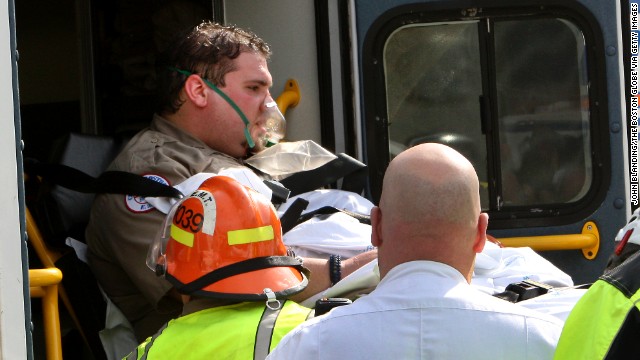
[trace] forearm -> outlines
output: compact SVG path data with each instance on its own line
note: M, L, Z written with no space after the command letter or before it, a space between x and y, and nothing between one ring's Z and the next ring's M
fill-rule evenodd
M313 296L327 289L332 286L330 279L329 262L327 259L313 258L303 258L304 266L310 270L310 274L309 284L304 291L292 297L292 300L300 302ZM341 277L344 278L362 266L377 258L377 249L375 249L341 261Z

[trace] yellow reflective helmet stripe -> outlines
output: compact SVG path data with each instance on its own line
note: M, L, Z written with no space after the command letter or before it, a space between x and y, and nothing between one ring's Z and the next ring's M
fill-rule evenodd
M176 241L184 245L189 247L193 247L194 239L195 235L192 233L184 230L173 224L171 226L171 237Z
M273 227L270 225L255 228L238 230L233 230L228 232L228 245L237 245L253 243L257 242L274 240L275 237Z

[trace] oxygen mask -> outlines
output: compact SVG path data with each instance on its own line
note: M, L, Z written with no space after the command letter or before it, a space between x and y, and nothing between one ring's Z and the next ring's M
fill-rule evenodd
M267 148L276 144L286 136L286 121L279 109L276 102L272 100L265 104L265 110L257 124L251 127L251 135L255 143L255 147L251 148L253 153L257 153Z

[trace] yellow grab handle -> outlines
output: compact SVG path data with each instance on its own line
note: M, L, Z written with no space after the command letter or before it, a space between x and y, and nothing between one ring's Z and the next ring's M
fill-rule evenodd
M62 272L57 268L46 268L42 269L29 269L29 284L32 297L42 297L43 325L45 335L46 357L49 360L62 360L62 354L61 335L58 302L58 285L62 279Z
M43 286L47 286L56 285L60 283L62 279L62 272L57 268L45 268L43 269L29 269L29 285L33 287Z
M599 245L600 239L599 232L595 223L590 221L585 223L581 234L557 235L523 237L503 238L498 239L503 246L510 247L529 247L536 251L557 250L563 250L578 249L582 250L584 257L589 260L593 260L596 256L599 250Z
M276 100L279 110L284 116L289 107L295 107L299 103L300 97L300 92L297 81L294 79L288 79L285 85L285 88L283 92Z

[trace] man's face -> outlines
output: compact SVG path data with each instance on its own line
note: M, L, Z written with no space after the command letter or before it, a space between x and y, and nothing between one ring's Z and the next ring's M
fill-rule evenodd
M272 77L268 70L266 59L262 55L251 52L243 52L234 60L236 69L225 75L225 86L220 88L226 95L234 101L249 121L249 127L264 127L262 114L265 110L265 103L271 100L269 89L272 84ZM245 157L249 148L245 135L245 125L240 116L227 101L210 88L211 100L206 110L210 113L205 131L201 134L197 134L209 147L237 158Z

